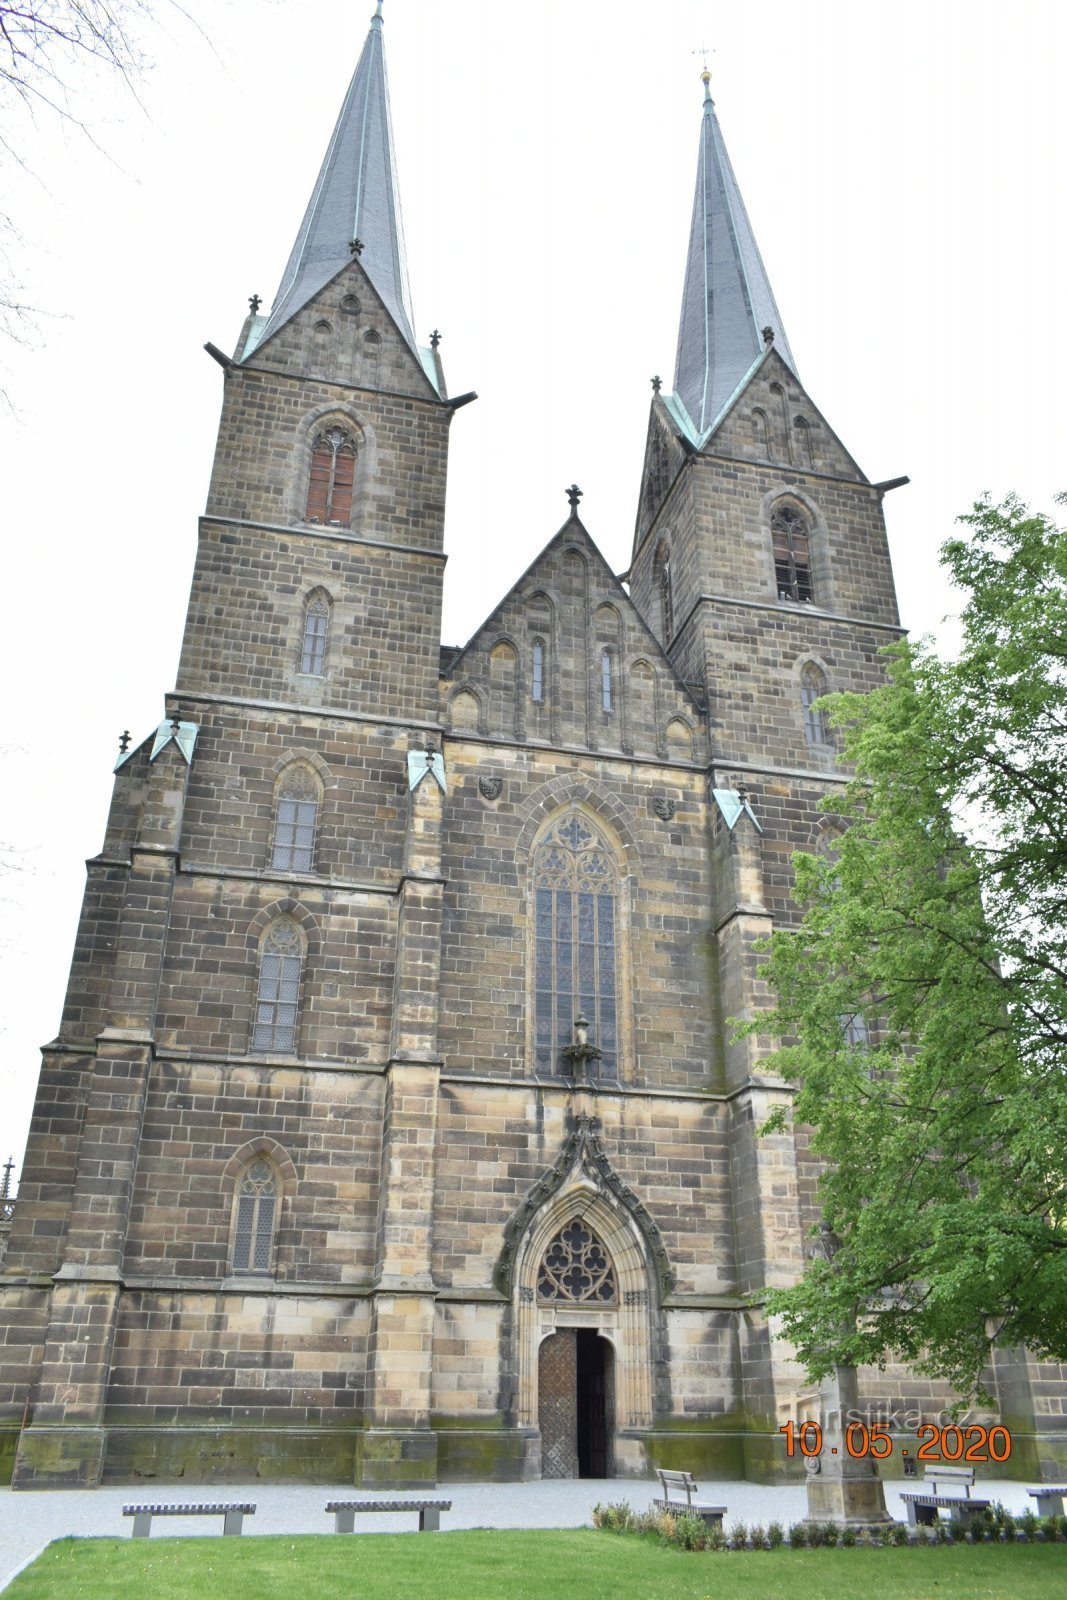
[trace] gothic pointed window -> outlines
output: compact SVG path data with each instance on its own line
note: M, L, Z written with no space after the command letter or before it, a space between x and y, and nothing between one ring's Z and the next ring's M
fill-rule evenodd
M330 610L328 599L321 593L310 597L305 610L299 669L301 673L320 676L324 673Z
M235 1273L265 1273L270 1271L277 1208L278 1188L276 1175L271 1163L264 1159L256 1159L244 1172L238 1184L233 1240L232 1269Z
M531 688L531 697L534 702L539 704L544 702L544 664L545 654L543 642L539 639L534 641L532 655Z
M592 1228L577 1215L551 1240L538 1269L537 1298L542 1304L557 1301L583 1303L616 1304L618 1299L616 1276L608 1252Z
M542 837L534 852L534 1048L536 1072L555 1076L566 1067L561 1051L574 1043L574 1020L582 1014L589 1024L590 1040L603 1054L597 1072L613 1078L618 1072L618 938L619 874L614 852L594 823L583 813L573 809L556 820Z
M810 746L825 746L831 743L825 713L815 704L827 691L826 681L820 670L814 665L808 665L803 670L801 677L801 693L805 738Z
M312 872L315 836L320 795L319 785L311 771L301 764L295 764L286 769L276 791L275 826L271 866L279 870L297 872Z
M356 447L352 436L335 424L321 432L314 440L305 519L310 522L346 527L351 518L356 459Z
M613 711L613 665L611 651L603 650L601 657L601 695L602 711L607 712Z
M299 997L303 952L303 943L295 924L280 920L271 927L262 946L252 1046L255 1051L273 1051L289 1054L295 1053Z
M810 541L807 521L797 506L785 500L775 506L771 520L771 525L777 594L780 600L803 602L810 602L814 599L811 572Z

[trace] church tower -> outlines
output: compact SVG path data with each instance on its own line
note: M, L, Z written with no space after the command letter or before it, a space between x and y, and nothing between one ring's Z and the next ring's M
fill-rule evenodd
M406 276L379 3L271 310L253 301L233 356L207 346L222 369L222 415L176 684L156 730L120 752L104 847L91 861L60 1033L47 1045L17 1205L0 1277L0 1458L17 1488L133 1482L315 1481L415 1488L442 1480L644 1476L655 1465L776 1482L802 1469L784 1458L780 1426L806 1418L813 1397L759 1303L763 1289L795 1281L817 1213L816 1172L802 1129L758 1135L794 1090L759 1069L767 1041L734 1041L730 1021L763 1005L755 942L791 916L792 853L833 846L819 802L846 781L817 697L881 682L878 649L899 630L878 485L866 478L803 390L720 134L707 80L673 393L653 396L628 590L600 553L570 488L568 516L461 650L440 650L445 478L453 413L436 347L418 345ZM860 1390L865 1403L913 1396L907 1373L884 1373ZM1033 1364L1007 1367L1015 1416L1032 1415Z

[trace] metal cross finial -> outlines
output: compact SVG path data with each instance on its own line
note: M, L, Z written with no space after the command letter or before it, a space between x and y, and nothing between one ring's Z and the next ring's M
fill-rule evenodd
M578 509L578 503L583 493L576 484L572 484L566 491L571 508L572 514L577 515Z
M764 344L769 347L774 344L775 334L774 329L769 325L761 329Z
M364 244L362 240L356 237L351 240L349 245L350 253L359 258L364 250Z
M248 303L252 315L256 315L262 303L261 298L258 294L253 294L249 299Z
M120 754L124 754L128 751L131 739L130 731L128 729L123 731L120 736L119 747Z
M436 351L441 341L442 336L439 331L435 327L430 337L431 348Z
M652 387L655 394L659 394L662 386L662 378L658 375L654 375L651 380Z

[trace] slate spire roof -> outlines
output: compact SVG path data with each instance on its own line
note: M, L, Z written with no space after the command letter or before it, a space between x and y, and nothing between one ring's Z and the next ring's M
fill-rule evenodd
M768 326L775 332L774 346L791 368L795 368L775 301L724 143L710 91L710 73L705 70L702 76L705 88L701 127L696 188L680 321L674 389L685 408L697 437L702 439L764 348L762 329Z
M360 262L411 347L417 353L409 291L395 165L382 32L382 5L379 1L270 314L255 341L258 346L312 298L352 257L354 239L362 242Z

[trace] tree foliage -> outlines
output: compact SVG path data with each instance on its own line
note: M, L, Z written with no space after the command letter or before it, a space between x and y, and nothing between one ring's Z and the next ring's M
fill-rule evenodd
M890 647L887 685L868 695L838 695L825 702L856 776L835 808L841 829L834 851L795 858L800 925L771 935L766 973L777 1005L748 1028L791 1040L768 1063L800 1083L794 1110L826 1164L819 1193L833 1250L816 1250L800 1284L771 1295L768 1303L814 1376L839 1363L880 1363L901 1357L971 1393L980 1389L992 1339L1067 1359L1067 580L1067 532L1012 498L999 507L981 501L966 518L971 535L946 544L942 559L966 597L959 659L941 660L927 644Z

